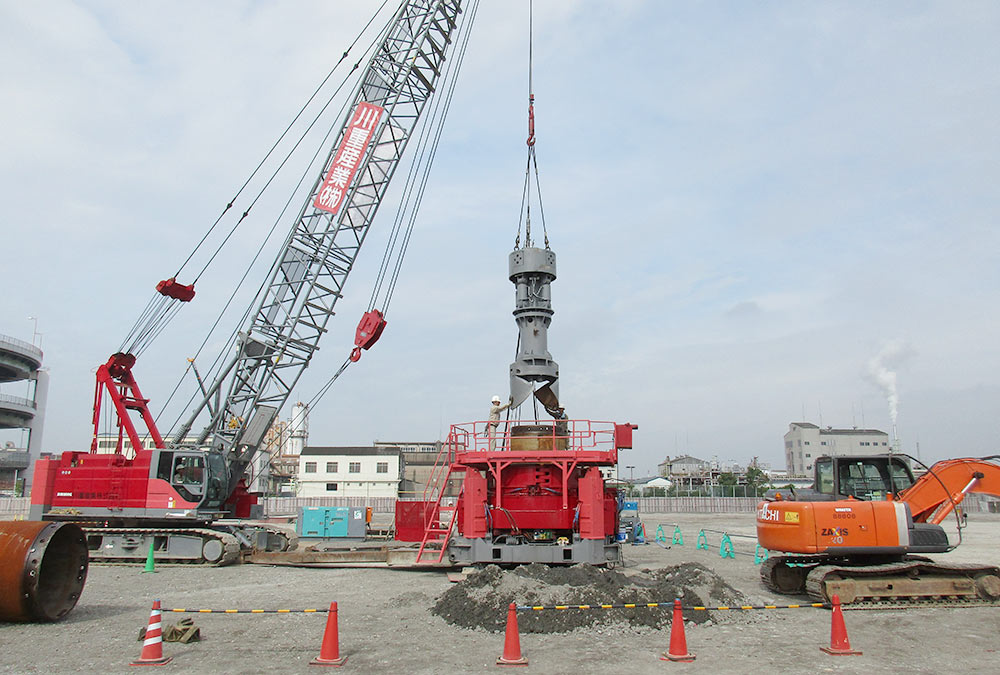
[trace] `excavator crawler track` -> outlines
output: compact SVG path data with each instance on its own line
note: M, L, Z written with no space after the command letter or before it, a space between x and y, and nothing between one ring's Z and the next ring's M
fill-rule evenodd
M942 564L923 559L859 566L835 564L821 564L812 568L806 576L805 591L814 602L830 603L834 594L839 596L842 604L851 608L935 606L961 606L997 604L1000 599L1000 568L971 564Z
M764 561L760 568L761 582L772 592L784 595L792 595L805 593L806 579L809 571L826 560L826 556L773 556Z

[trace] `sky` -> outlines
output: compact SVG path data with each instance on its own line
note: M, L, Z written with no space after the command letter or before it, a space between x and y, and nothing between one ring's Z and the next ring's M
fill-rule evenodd
M558 261L548 345L561 370L561 398L571 418L636 423L635 446L620 461L647 475L669 454L784 467L783 435L794 421L891 431L894 408L901 447L925 460L1000 453L992 425L1000 412L1000 198L1000 4L989 2L703 2L536 1L533 58L538 162L547 231ZM94 371L119 347L159 280L170 277L381 2L138 2L0 0L0 229L3 253L0 334L41 343L50 380L42 449L52 452L89 447ZM505 396L517 337L506 261L517 234L524 169L528 55L527 2L482 2L425 197L381 340L341 377L310 414L310 444L347 445L443 439L450 425L485 418L491 395ZM224 258L198 282L198 294L139 360L134 372L154 412L161 409L272 223L287 231L295 218L278 214L319 143L316 139L236 235ZM385 205L378 216L317 354L291 400L310 400L349 352L378 267L394 208ZM26 384L0 385L0 394L24 395ZM0 437L21 444L23 433L6 430Z

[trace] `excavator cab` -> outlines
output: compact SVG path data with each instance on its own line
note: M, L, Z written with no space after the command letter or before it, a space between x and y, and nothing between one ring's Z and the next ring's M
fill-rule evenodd
M815 461L814 485L810 488L786 489L770 489L765 495L766 502L781 499L792 501L834 501L852 498L867 501L884 501L889 494L897 495L916 482L912 471L903 457L885 454L862 456L822 456Z
M902 458L890 455L876 455L872 456L844 456L822 457L816 460L814 490L828 499L840 499L852 497L856 499L868 501L884 500L888 494L897 494L914 484L914 477L911 469Z

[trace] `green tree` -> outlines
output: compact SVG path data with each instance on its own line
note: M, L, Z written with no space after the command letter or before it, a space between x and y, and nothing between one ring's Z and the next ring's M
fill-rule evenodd
M754 462L746 468L746 479L748 491L752 491L754 496L759 496L770 487L770 482L767 476Z
M735 486L738 482L738 478L736 474L732 472L724 472L719 475L718 481L720 485L727 486Z

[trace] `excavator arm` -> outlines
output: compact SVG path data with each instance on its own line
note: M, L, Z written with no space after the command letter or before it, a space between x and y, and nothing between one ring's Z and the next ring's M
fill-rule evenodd
M976 493L1000 496L1000 466L997 462L998 457L994 456L980 459L964 458L945 460L935 464L911 486L898 495L899 500L909 505L914 522L940 524L969 493Z

